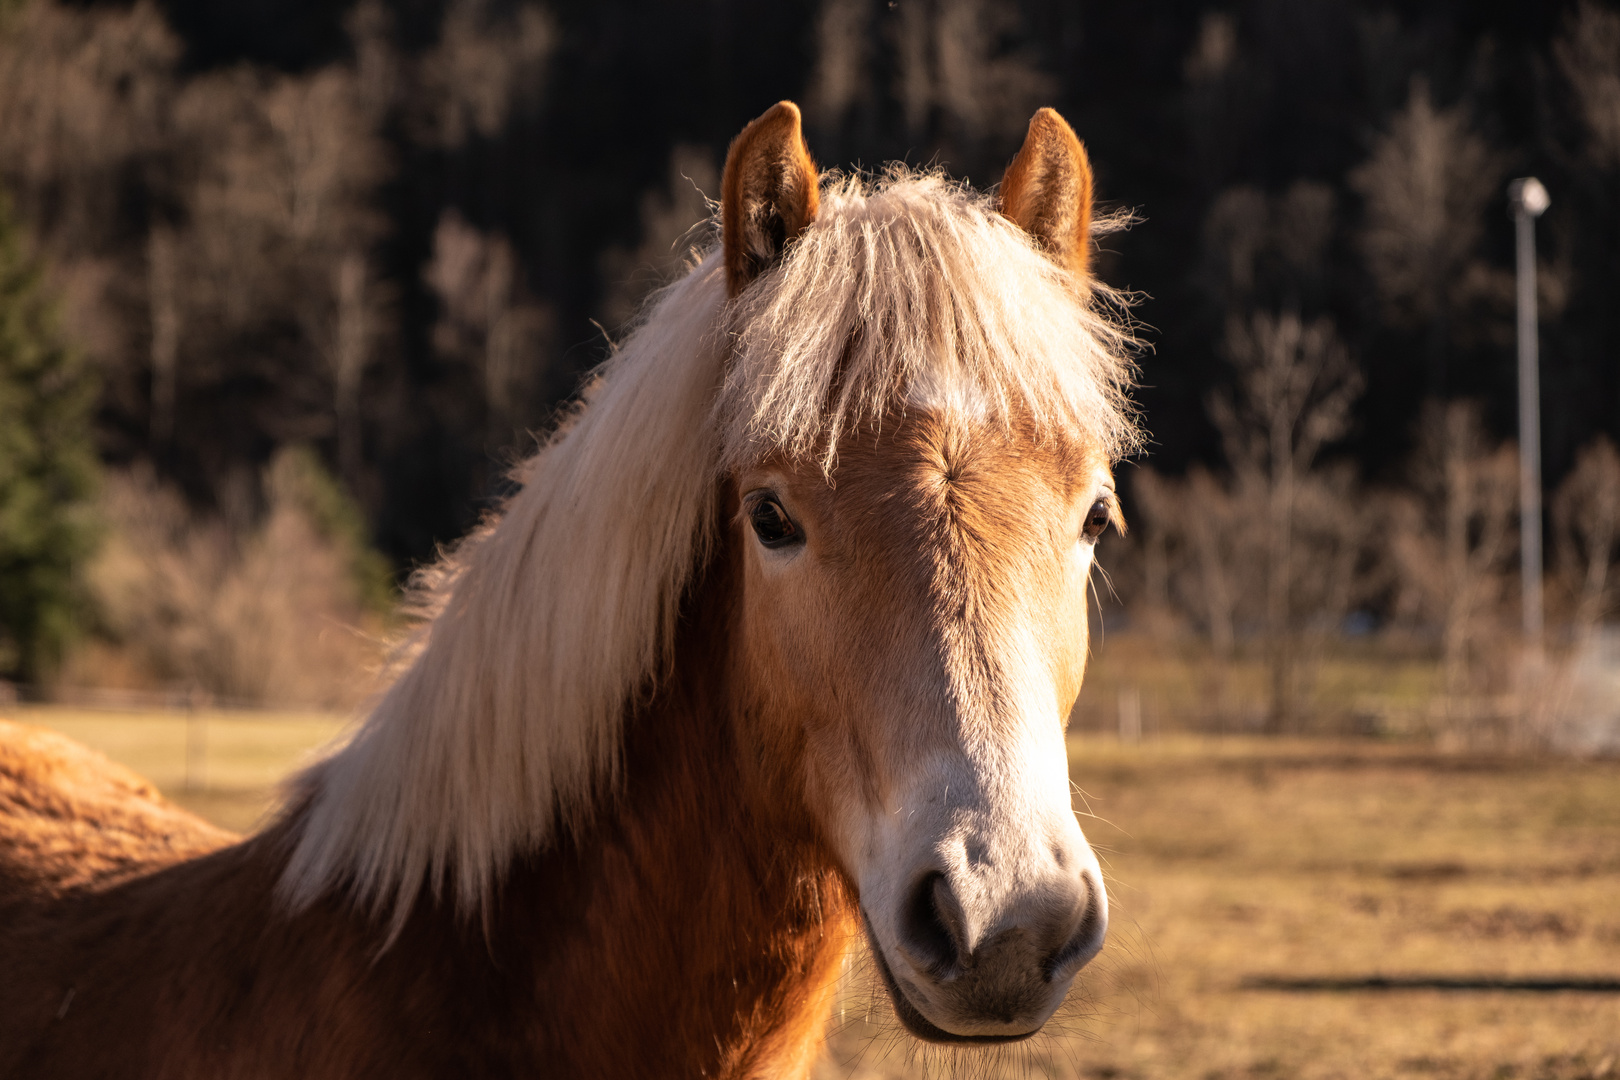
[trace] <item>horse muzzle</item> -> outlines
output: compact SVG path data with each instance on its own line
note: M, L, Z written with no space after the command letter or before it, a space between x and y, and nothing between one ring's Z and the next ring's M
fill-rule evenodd
M1107 900L1094 859L1075 873L1048 876L994 911L975 905L971 888L959 888L943 870L927 870L912 883L892 921L893 935L880 935L863 905L869 942L901 1023L915 1036L937 1043L996 1043L1020 1040L1036 1033L1062 1002L1077 972L1100 951L1106 934Z

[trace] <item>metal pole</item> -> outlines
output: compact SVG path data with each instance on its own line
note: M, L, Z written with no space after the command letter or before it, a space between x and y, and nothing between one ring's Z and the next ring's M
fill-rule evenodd
M204 721L197 708L194 691L188 693L186 699L185 754L185 772L184 789L188 791L201 791L205 785L205 741L206 733L203 727Z
M1539 410L1539 378L1534 221L1551 202L1541 183L1533 177L1514 180L1509 186L1509 196L1516 227L1520 498L1521 561L1523 634L1530 648L1538 653L1542 645L1544 623L1542 578L1543 574Z

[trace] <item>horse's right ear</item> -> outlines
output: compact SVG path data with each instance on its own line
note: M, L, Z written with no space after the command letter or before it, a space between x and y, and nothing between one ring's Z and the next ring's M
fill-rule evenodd
M728 292L733 297L779 258L784 248L813 221L819 204L818 173L802 137L800 111L794 103L784 100L753 121L731 142L722 180L722 237Z
M1025 142L1004 175L1000 188L1001 213L1029 233L1054 261L1072 273L1077 281L1083 281L1088 274L1093 191L1092 173L1084 147L1067 122L1052 108L1041 108L1030 121Z

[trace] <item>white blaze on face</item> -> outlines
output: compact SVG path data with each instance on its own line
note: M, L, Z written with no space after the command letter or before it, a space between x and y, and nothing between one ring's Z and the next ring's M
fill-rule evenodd
M856 862L862 908L894 982L928 1021L952 1035L1017 1036L1035 1031L1060 1004L1074 975L1099 947L1107 910L1100 869L1073 812L1063 721L1071 702L1062 701L1035 639L1041 627L1027 624L1009 629L995 655L966 659L944 678L957 685L944 695L919 690L918 701L950 699L960 707L945 714L902 720L933 730L932 746L900 774L882 813L868 818ZM1091 544L1078 544L1073 571L1083 578L1091 562ZM998 999L999 1015L974 1015L990 999ZM935 924L924 914L931 905Z

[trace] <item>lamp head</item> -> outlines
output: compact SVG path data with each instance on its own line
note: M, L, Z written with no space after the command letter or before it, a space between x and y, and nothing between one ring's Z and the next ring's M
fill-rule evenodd
M1550 197L1545 187L1534 176L1512 180L1507 188L1511 210L1515 216L1523 215L1533 218L1539 217L1550 205Z

